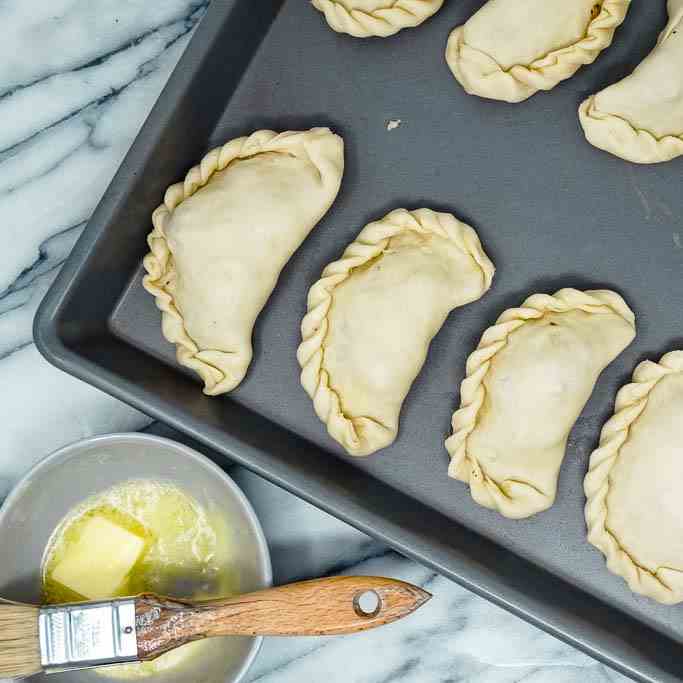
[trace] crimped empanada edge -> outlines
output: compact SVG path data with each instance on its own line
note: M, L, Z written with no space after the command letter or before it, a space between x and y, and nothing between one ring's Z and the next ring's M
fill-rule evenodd
M279 133L269 130L259 130L250 135L233 139L207 153L198 165L189 170L183 181L172 185L166 190L163 203L154 211L152 217L153 229L148 235L147 240L150 251L144 258L143 264L147 274L143 278L143 287L155 297L155 302L162 314L162 332L167 341L176 345L176 355L178 363L195 371L204 382L204 393L213 396L228 392L235 388L244 378L252 357L251 347L232 351L199 348L186 330L182 314L178 308L168 285L175 279L175 264L165 236L165 230L175 208L209 182L214 173L225 169L232 161L252 157L265 152L283 153L307 159L319 170L323 183L337 183L338 170L332 160L316 153L317 144L322 138L342 140L326 127L301 131L290 131Z
M580 67L594 62L602 51L612 43L616 30L623 22L628 12L631 0L603 0L600 13L588 23L585 36L576 43L550 52L528 65L518 64L504 70L492 56L469 46L464 39L464 24L453 29L447 41L446 61L456 79L469 94L516 103L526 100L540 90L548 91L577 72ZM463 52L469 53L472 63L477 63L478 73L470 74L465 72Z
M636 127L626 119L613 114L602 112L597 108L594 95L586 99L579 107L579 118L587 140L593 146L632 163L644 164L663 163L683 155L683 134L679 136L669 135L659 138L649 131Z
M673 351L663 356L659 362L645 361L639 364L634 371L633 382L622 387L617 395L614 415L603 426L598 448L590 455L589 468L584 481L584 491L586 495L585 515L588 533L588 541L605 555L607 566L611 572L623 578L633 592L644 595L664 604L675 604L683 601L683 571L670 568L661 568L655 573L639 565L620 544L618 540L607 527L607 507L606 502L610 485L610 472L618 460L621 449L628 440L630 429L639 418L647 405L648 397L662 379L670 375L683 372L683 351Z
M396 0L389 7L381 8L369 12L359 9L349 9L342 3L335 0L312 0L313 7L323 13L328 24L335 32L347 34L357 38L380 37L389 37L402 29L418 26L438 11L443 4L444 0Z
M466 376L461 385L460 397L461 403L452 418L453 434L444 442L451 459L448 470L448 475L469 485L472 497L479 504L497 511L509 518L523 518L548 508L554 502L532 486L519 481L509 482L498 482L489 477L478 461L468 449L468 438L477 426L478 417L486 396L484 381L495 355L506 346L510 335L529 321L541 319L546 313L553 312L561 313L573 310L582 310L589 313L603 312L607 309L623 318L635 329L635 315L620 295L610 290L592 290L582 291L571 288L563 288L553 295L535 294L526 299L521 307L508 309L501 314L494 325L485 330L477 347L467 359ZM526 501L534 499L534 511L530 512L504 489L511 486L524 491Z
M483 279L482 296L490 288L495 270L493 264L485 253L475 230L450 214L424 209L412 210L396 209L381 219L365 226L354 241L347 247L340 259L327 265L320 278L309 290L307 312L301 323L302 341L296 353L301 369L301 384L312 400L316 414L327 427L329 434L353 456L366 456L392 443L396 435L395 431L370 418L348 418L342 410L343 400L330 385L329 375L324 366L324 344L328 327L328 313L333 300L334 290L351 275L352 271L380 255L392 237L407 231L435 234L454 242L462 252L470 256L481 270Z
M597 148L633 163L644 164L663 163L683 155L683 131L678 135L655 136L652 132L638 127L625 118L612 113L601 112L596 103L596 95L591 95L579 106L579 119L588 142ZM669 23L660 36L656 49L683 23L683 9L678 15L671 17Z

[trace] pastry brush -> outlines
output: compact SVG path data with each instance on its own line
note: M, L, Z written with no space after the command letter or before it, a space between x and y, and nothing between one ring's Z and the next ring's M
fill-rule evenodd
M215 636L311 636L348 634L387 624L410 614L430 599L431 595L418 587L402 581L379 577L350 576L311 580L233 597L203 601L193 601L164 597L146 593L135 597L58 605L38 606L0 601L0 677L22 677L43 671L47 673L153 659L188 642Z

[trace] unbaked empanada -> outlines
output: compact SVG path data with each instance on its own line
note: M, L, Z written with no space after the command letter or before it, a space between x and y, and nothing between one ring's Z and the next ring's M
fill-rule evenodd
M315 412L327 427L329 434L353 456L365 456L391 444L396 438L402 404L413 382L423 365L431 342L451 310L480 298L490 287L494 273L493 265L484 252L476 232L450 214L423 209L412 211L397 209L379 221L368 224L347 248L341 259L328 265L308 295L308 312L302 322L302 342L298 350L302 385L313 401Z
M441 7L444 0L312 0L313 7L324 13L327 22L334 31L362 38L369 37L386 37L394 34L404 28L417 26L437 12Z
M617 395L615 414L603 427L599 448L593 452L584 485L587 501L585 509L589 541L606 555L608 569L626 580L631 590L666 604L683 603L683 499L680 492L683 479L683 350L666 354L659 363L645 361L636 368L632 383L623 387Z
M233 140L207 154L199 165L190 170L184 181L167 188L163 204L153 213L153 230L148 237L150 252L144 259L144 287L155 296L157 306L162 312L162 329L165 339L176 345L178 363L196 371L204 381L204 392L212 396L230 391L242 381L252 358L251 329L275 286L282 268L330 207L338 192L343 172L343 140L326 128L315 128L308 131L276 133L264 130Z
M604 290L582 292L574 289L562 289L553 295L537 294L527 299L520 307L505 311L494 326L486 330L478 346L467 361L466 376L461 386L461 407L452 415L453 434L445 443L451 458L448 475L469 484L472 497L480 505L494 509L509 518L524 518L547 509L554 503L560 466L563 460L570 431L591 395L600 373L635 337L635 316L618 293Z
M611 44L616 28L624 21L631 0L490 0L463 25L456 28L449 37L446 54L446 60L454 75L468 93L483 97L511 102L522 102L540 90L550 90L562 81L572 76L581 66L592 63L604 49Z
M580 121L589 142L599 148L631 162L648 164L668 161L683 154L683 0L668 0L669 23L661 34L656 47L629 76L587 99L579 109Z

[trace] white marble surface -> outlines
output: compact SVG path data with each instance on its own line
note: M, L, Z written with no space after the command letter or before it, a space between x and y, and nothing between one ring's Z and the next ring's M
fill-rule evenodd
M180 55L208 2L199 0L0 0L0 18L3 27L0 54L0 221L3 247L0 251L0 411L3 429L0 444L0 497L4 496L19 476L44 455L63 444L92 434L141 428L149 421L144 416L45 364L31 340L31 325L36 307L82 229ZM338 572L372 573L400 577L427 587L435 598L415 616L374 632L347 638L268 640L248 680L278 683L324 680L328 683L485 681L495 683L526 681L580 682L616 681L622 678L567 646L418 565L399 556L369 538L243 470L232 471L247 492L263 521L272 549L278 582Z

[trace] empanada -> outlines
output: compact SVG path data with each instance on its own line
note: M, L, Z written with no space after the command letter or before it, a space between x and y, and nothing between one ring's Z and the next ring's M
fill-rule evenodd
M584 101L579 110L580 121L589 142L599 148L631 162L647 164L668 161L683 154L683 0L668 0L669 23L661 34L655 48L629 76Z
M165 339L176 345L178 363L196 371L204 381L206 395L217 395L230 391L242 381L252 358L252 330L257 317L275 286L282 268L330 207L338 192L343 172L343 140L326 128L315 128L308 131L278 133L264 130L233 140L207 154L198 165L189 171L184 181L167 188L163 204L153 212L153 230L148 237L150 252L144 259L144 287L155 296L157 306L162 312L162 329Z
M617 395L615 413L603 428L599 447L593 452L584 485L587 501L585 509L589 541L606 555L608 569L626 580L631 590L666 604L683 603L683 499L680 492L683 472L683 350L665 354L659 363L645 361L636 368L632 383L623 387Z
M477 503L514 519L525 518L549 508L555 500L559 470L564 457L570 431L591 395L600 373L635 337L635 316L618 293L604 290L582 292L574 289L562 289L553 295L537 294L527 299L520 307L505 311L494 326L486 330L478 346L467 361L466 376L461 386L461 407L452 415L453 434L445 443L451 458L448 475L469 484L472 497Z
M324 13L327 22L334 31L361 38L370 37L389 37L404 28L417 26L437 12L441 7L444 0L312 0L313 7Z
M616 28L624 21L631 0L490 0L463 25L456 28L449 37L446 53L446 60L455 77L469 94L515 103L525 100L540 90L550 90L562 81L572 76L581 66L592 63L604 49L611 44Z
M302 342L298 350L302 385L313 401L315 412L327 427L329 434L353 456L365 456L391 444L396 438L402 404L413 382L423 365L431 342L451 310L480 298L490 287L494 273L493 265L484 252L476 232L450 214L423 209L412 211L397 209L379 221L368 224L347 248L341 259L328 265L309 292L307 313L302 322Z

